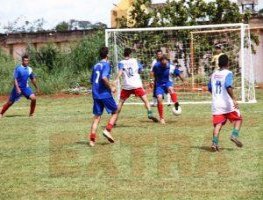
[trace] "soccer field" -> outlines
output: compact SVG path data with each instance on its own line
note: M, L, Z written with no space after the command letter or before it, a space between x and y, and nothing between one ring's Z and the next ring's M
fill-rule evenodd
M35 118L28 118L29 102L24 99L12 107L0 121L0 150L1 158L0 170L1 176L0 199L152 199L259 199L263 199L263 91L257 90L258 104L241 105L241 111L244 117L244 122L241 132L241 139L244 144L243 149L239 149L228 139L232 128L229 123L224 127L220 138L221 152L210 152L212 130L210 105L182 105L183 113L180 117L172 116L171 107L165 106L166 126L151 122L146 117L146 110L141 106L124 106L118 122L118 126L112 131L116 141L115 145L110 144L103 138L101 133L109 116L104 114L99 133L98 142L94 148L89 148L87 136L89 132L92 117L91 110L91 96L82 96L65 98L39 97ZM157 111L155 107L153 112L157 117ZM2 98L0 104L4 103Z

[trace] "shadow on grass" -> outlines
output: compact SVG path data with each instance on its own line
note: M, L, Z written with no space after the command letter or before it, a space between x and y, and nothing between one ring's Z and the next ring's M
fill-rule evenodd
M7 115L3 117L10 118L21 117L25 117L27 115L18 114L14 114L16 115Z
M159 122L160 121L156 122L153 121L149 119L147 120L140 120L141 123L149 123L158 124Z
M74 144L83 145L89 146L89 141L79 141ZM103 146L112 144L108 142L96 142L96 146L99 145Z
M191 148L203 150L203 151L214 152L211 148L210 146L192 146ZM220 151L234 151L234 149L232 148L228 148L220 147Z

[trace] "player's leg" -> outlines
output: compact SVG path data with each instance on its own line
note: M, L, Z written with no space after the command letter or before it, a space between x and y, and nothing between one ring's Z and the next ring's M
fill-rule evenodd
M106 127L103 131L103 136L107 138L109 142L114 143L114 140L111 134L112 128L113 128L118 116L118 106L112 96L111 98L105 99L103 99L103 102L106 109L108 113L111 113L111 116Z
M30 95L29 99L31 100L30 109L29 117L30 115L30 117L34 116L34 114L36 106L36 98L35 94L31 94L33 95Z
M212 144L211 149L214 151L219 151L219 134L222 127L226 122L227 119L226 119L225 115L213 115L213 123L214 127L213 132Z
M99 122L100 122L101 116L103 112L104 106L102 100L98 99L94 99L93 102L94 100L93 107L93 113L94 115L89 136L90 141L89 143L91 147L95 146L96 138L96 134Z
M100 124L101 116L99 115L94 115L92 124L89 137L90 139L90 143L89 143L91 147L95 146L96 138L96 133L98 126L99 122Z
M156 88L156 83L154 82L153 90L153 94L152 101L151 105L155 107L156 105L157 107L157 101Z
M147 109L147 113L148 119L150 119L154 121L154 122L158 122L159 120L155 117L153 115L150 104L147 97L145 90L142 88L136 88L138 89L134 89L134 93L136 97L138 97L142 100L144 104L146 109Z
M117 109L118 115L114 125L118 125L117 124L118 117L126 100L129 98L132 92L132 90L126 90L122 89L121 91L120 98L118 105L118 111Z
M219 151L219 133L223 125L220 123L221 124L216 124L214 127L213 133L212 144L211 149L214 151Z
M0 113L0 118L2 118L4 114L13 104L13 102L9 100L2 106L2 109Z
M243 146L242 142L238 139L240 134L240 131L243 119L242 118L239 112L240 111L235 111L231 113L229 113L228 112L227 117L232 123L233 121L234 126L230 137L230 140L235 143L237 147L241 147Z
M172 101L174 104L175 109L178 111L180 110L181 112L181 108L179 104L177 95L174 90L172 86L169 84L168 83L168 88L167 89L169 94L170 94Z
M147 110L147 114L149 120L150 119L155 122L156 122L160 121L155 117L154 117L152 112L151 107L146 94L142 96L140 96L140 97L142 101L143 101L145 106Z
M163 96L162 94L158 94L157 97L157 106L159 115L160 121L161 124L165 124L164 115L163 100Z
M15 88L13 88L11 92L10 96L8 100L2 107L2 109L0 113L0 118L2 118L4 114L14 103L16 101L20 98L21 95L17 93Z
M31 100L30 108L29 117L33 117L34 115L35 110L36 106L36 97L35 95L30 87L28 87L21 90L22 93L26 98Z
M117 113L118 113L117 119L115 121L114 125L116 126L117 125L118 117L120 113L125 102L125 100L121 99L120 98L118 105Z
M157 102L157 106L160 119L160 123L163 124L165 124L164 115L163 101L163 97L165 93L165 86L158 86L157 84L156 90Z
M166 97L167 102L168 106L171 106L171 95L168 93Z

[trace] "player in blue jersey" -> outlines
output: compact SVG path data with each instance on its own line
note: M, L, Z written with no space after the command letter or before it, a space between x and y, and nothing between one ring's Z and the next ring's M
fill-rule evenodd
M181 106L180 108L177 98L177 95L174 90L173 85L173 77L176 76L180 78L183 82L185 82L184 78L183 78L181 73L175 66L170 63L168 58L164 55L160 60L160 61L155 64L153 68L153 72L156 84L156 94L158 103L157 106L160 118L160 122L165 125L165 122L163 112L163 95L169 93L170 95L175 107L175 110L181 110Z
M94 119L91 127L90 138L90 146L95 146L96 138L96 131L105 107L107 112L111 114L109 121L106 127L103 131L103 136L108 139L109 142L114 143L114 140L111 134L111 131L117 118L117 105L112 95L117 89L111 86L109 80L111 71L111 67L108 61L108 47L103 47L100 51L100 55L101 61L96 64L93 68L91 78L92 88L93 102L94 100L93 109Z
M4 113L8 110L8 108L12 106L15 102L19 100L21 96L25 96L26 98L31 100L30 112L29 115L30 117L34 115L34 113L36 105L36 97L29 85L28 83L28 79L30 79L32 83L35 87L38 92L38 87L36 83L36 79L31 67L28 66L29 62L29 58L27 55L23 55L25 56L22 56L22 64L17 66L14 71L14 86L12 90L11 94L7 102L4 104L0 113L0 118L3 117Z

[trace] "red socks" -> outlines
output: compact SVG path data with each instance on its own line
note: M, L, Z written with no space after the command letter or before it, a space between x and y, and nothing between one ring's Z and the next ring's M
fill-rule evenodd
M7 103L3 105L2 110L0 114L2 114L3 115L8 109L11 105Z
M90 141L91 141L95 142L96 138L96 133L90 133Z
M172 101L175 103L177 103L178 102L177 95L176 93L172 93L171 96Z
M157 105L160 118L161 119L163 119L163 104L162 103L158 103Z
M30 115L33 115L35 110L36 105L36 101L31 101L30 110Z
M111 132L112 129L114 125L113 125L109 123L108 124L106 127L106 130L110 132Z

